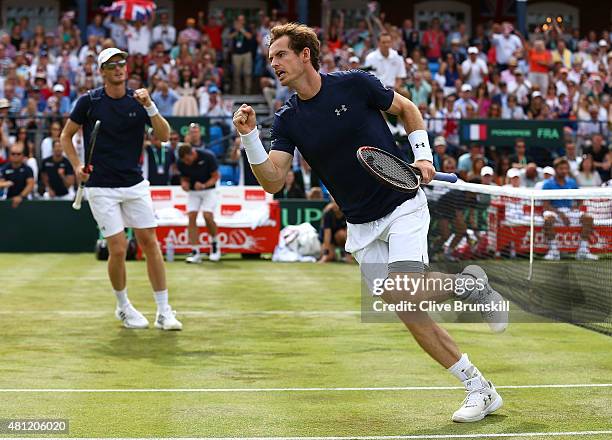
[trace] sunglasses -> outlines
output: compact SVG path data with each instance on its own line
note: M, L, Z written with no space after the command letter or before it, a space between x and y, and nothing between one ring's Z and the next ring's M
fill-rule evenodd
M126 67L127 61L125 60L119 60L121 61L111 62L107 62L102 65L103 69L108 70L113 70L117 67L121 67L122 69L125 65Z
M22 156L23 154L24 153L16 152L11 152L10 155L13 156Z

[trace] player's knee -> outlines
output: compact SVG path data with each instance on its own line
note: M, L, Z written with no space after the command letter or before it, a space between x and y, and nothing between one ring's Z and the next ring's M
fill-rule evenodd
M418 262L397 262L390 264L389 276L385 281L385 290L382 296L383 300L388 303L408 305L412 304L416 306L420 300L420 294L422 293L424 281L423 265L418 265ZM413 307L405 307L409 310Z

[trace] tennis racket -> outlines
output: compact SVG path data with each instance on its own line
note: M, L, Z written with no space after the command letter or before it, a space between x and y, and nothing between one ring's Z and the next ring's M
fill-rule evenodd
M91 166L93 154L96 138L100 128L101 122L100 120L97 120L94 125L94 127L90 136L89 145L89 152L88 159L86 164L85 169L88 173ZM79 185L75 199L71 207L76 210L80 210L85 187L85 183L83 180Z
M357 152L357 158L360 164L374 177L384 185L401 192L410 193L416 193L421 183L421 173L418 168L407 163L390 153L375 147L367 146L361 146ZM455 183L457 180L457 175L453 174L436 172L433 179Z

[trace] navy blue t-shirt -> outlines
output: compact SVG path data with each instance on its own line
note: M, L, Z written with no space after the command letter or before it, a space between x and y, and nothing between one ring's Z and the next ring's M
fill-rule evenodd
M195 150L198 156L196 160L190 165L185 164L183 161L179 160L177 166L180 173L181 177L185 177L190 179L190 189L194 191L194 186L196 182L204 183L210 179L213 172L215 172L218 168L216 157L208 151L204 150Z
M142 151L145 124L151 125L151 121L144 108L133 96L133 89L127 89L127 93L122 98L116 99L109 97L102 87L89 92L78 99L70 116L71 120L84 127L85 157L89 154L88 148L90 135L96 120L101 120L101 125L97 137L92 162L94 170L87 183L87 187L129 187L140 183L143 179L139 162Z
M293 154L296 146L333 196L350 223L364 223L376 220L390 213L411 196L384 187L362 168L356 157L357 148L365 145L374 146L402 157L403 155L398 148L381 112L390 108L395 92L387 88L372 74L357 70L321 74L322 84L320 91L312 99L302 100L295 93L275 115L272 131L272 149Z
M33 172L31 168L24 164L20 165L17 169L12 167L11 163L8 163L0 167L0 178L13 182L12 186L8 188L6 198L11 198L20 194L26 187L28 178L33 178Z
M52 156L43 159L42 163L41 172L47 174L49 181L49 185L56 195L57 196L63 196L68 194L68 190L58 172L59 169L64 169L65 176L74 175L73 169L69 161L64 156L59 162L55 162Z

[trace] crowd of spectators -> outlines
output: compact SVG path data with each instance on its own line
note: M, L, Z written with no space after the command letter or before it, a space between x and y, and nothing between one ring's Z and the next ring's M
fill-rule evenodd
M507 184L509 169L538 174L536 178L520 180L527 186L544 177L544 170L557 157L566 156L579 183L592 186L610 179L609 129L612 123L610 93L612 86L612 35L606 30L590 31L585 35L556 21L522 36L510 23L478 23L473 30L462 24L434 18L426 31L417 29L409 17L399 27L389 22L378 9L369 7L360 13L351 15L350 24L342 10L331 11L318 31L321 39L321 73L358 68L368 70L381 79L383 83L410 98L422 112L433 142L434 163L439 170L455 159L457 171L465 180L483 180L482 170L492 170L491 183ZM235 104L224 93L242 94L263 93L272 113L293 93L277 82L267 60L267 42L272 25L287 21L274 10L268 15L263 10L247 19L243 14L227 20L221 14L198 12L177 29L169 21L169 15L161 11L146 22L129 22L98 12L82 36L74 21L74 13L65 13L56 29L45 29L40 25L32 26L25 17L0 32L0 162L9 162L13 146L22 151L26 164L32 169L35 183L32 195L52 194L43 173L43 163L53 155L54 145L77 97L102 83L95 61L100 50L114 46L128 50L129 88L147 87L163 116L209 116L224 136L233 134L229 117ZM524 144L501 147L460 144L458 120L467 118L568 120L564 139L554 151ZM310 176L309 168L297 155L293 174L279 197L327 198L326 189ZM173 132L175 143L164 144L148 138L143 160L162 158L152 146L173 151L177 142L186 141L199 148L207 146L192 128L185 137ZM238 167L242 157L236 138L215 151L222 162ZM405 131L390 117L388 123L400 143L406 143ZM172 183L173 163L167 159L167 180ZM83 151L80 133L74 141Z

